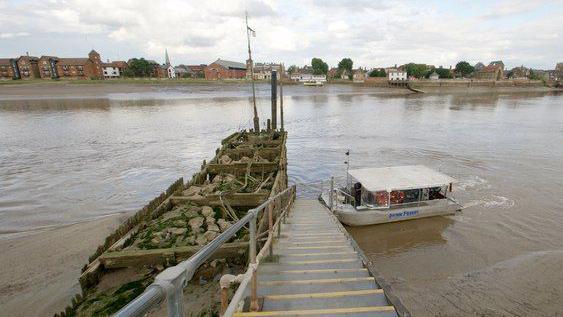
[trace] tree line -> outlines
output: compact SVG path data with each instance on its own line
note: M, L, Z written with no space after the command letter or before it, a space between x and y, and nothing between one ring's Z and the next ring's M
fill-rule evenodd
M452 78L454 74L450 69L446 69L441 66L437 68L425 64L409 63L403 66L403 69L406 70L409 77L422 78L429 78L432 73L436 72L440 78ZM343 75L349 79L352 79L353 75L353 61L349 58L343 58L338 64L335 75L336 78L341 78ZM315 57L311 61L311 65L314 75L328 75L329 68L327 63L320 58ZM459 61L453 71L458 75L465 77L471 74L475 71L474 67L465 61ZM377 68L372 70L368 74L369 77L386 77L387 74L384 68ZM291 65L287 70L290 75L299 69L296 65Z

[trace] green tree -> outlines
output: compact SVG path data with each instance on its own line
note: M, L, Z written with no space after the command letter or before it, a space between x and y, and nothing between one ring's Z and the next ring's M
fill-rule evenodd
M132 69L128 67L125 70L124 68L123 75L125 77L135 77L135 75Z
M353 75L353 61L349 58L343 58L338 64L338 70L341 75L342 72L346 72L348 75L349 79L352 79Z
M453 77L452 74L449 69L446 69L441 66L438 68L434 69L434 70L439 76L439 78L451 78Z
M422 78L426 76L430 71L430 69L428 69L427 65L423 64L420 64L410 63L405 65L405 69L407 72L408 77L413 76L417 78Z
M130 77L149 77L152 73L152 65L147 61L143 58L137 59L138 58L134 58L128 63L128 67L127 70L128 70L127 74L133 76L127 76Z
M321 75L322 74L327 75L328 71L328 64L323 61L322 59L318 58L313 58L311 62L311 65L313 69L313 74L317 75Z
M369 73L369 77L386 77L386 73L384 69L374 69Z
M464 77L468 76L469 75L475 71L474 67L467 62L465 61L461 61L457 63L455 68L456 72L460 74Z
M297 67L296 65L292 65L287 69L287 73L290 74L292 74L297 71Z

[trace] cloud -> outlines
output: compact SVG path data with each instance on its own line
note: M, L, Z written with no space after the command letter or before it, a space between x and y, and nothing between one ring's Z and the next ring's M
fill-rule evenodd
M534 0L496 1L486 7L468 2L429 3L424 2L317 0L210 0L206 1L164 0L97 0L94 10L90 0L10 1L0 0L0 56L10 56L27 49L42 54L57 54L60 49L81 57L94 46L105 58L113 58L116 51L127 52L123 59L142 56L161 61L167 48L174 63L207 63L219 57L241 61L247 58L244 19L245 11L249 12L249 23L258 33L252 40L255 61L284 61L287 65L309 63L312 57L319 57L335 66L342 57L352 57L356 66L377 67L406 63L410 61L449 66L462 59L472 62L502 59L509 65L529 64L534 67L552 67L562 56L559 20L563 12L561 1L554 2ZM25 36L25 42L16 40Z
M15 33L0 33L0 39L9 39L19 37L29 36L30 34L26 32L19 32Z

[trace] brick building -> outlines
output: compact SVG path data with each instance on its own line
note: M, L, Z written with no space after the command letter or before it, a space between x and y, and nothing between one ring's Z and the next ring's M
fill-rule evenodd
M57 69L56 67L57 57L51 56L41 56L39 59L38 66L39 64L40 78L43 79L53 79L58 78Z
M0 80L7 80L18 79L20 78L19 71L17 67L17 59L9 58L2 58L4 59L0 59Z
M88 54L88 58L61 58L54 56L43 56L38 59L38 70L40 78L45 79L55 79L59 78L70 79L103 79L103 69L100 56L94 49Z
M206 80L231 79L244 79L246 76L246 64L242 63L235 62L224 60L219 59L205 67L204 72Z
M39 79L40 75L38 66L38 62L39 58L32 56L26 55L24 56L20 56L17 61L17 66L19 70L20 78L23 79Z

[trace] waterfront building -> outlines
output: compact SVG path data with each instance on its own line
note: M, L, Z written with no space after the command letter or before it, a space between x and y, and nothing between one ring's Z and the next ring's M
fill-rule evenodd
M182 78L204 78L204 69L207 65L203 64L197 65L186 65L182 64L175 67L174 68L177 77Z
M207 65L205 64L200 64L198 65L187 65L188 72L191 78L204 78L205 76L204 70Z
M559 62L561 63L557 63L555 69L552 71L550 71L549 76L550 80L556 81L560 81L563 80L563 63Z
M435 71L434 71L429 75L429 79L432 80L438 80L439 78L439 74Z
M175 68L171 65L166 65L164 66L166 69L167 77L170 79L176 78Z
M225 60L219 59L204 68L205 79L208 80L231 79L242 79L246 78L246 65L243 63L236 62Z
M528 79L530 76L530 69L527 68L522 65L523 66L513 68L510 72L508 77L511 79Z
M115 61L110 63L108 59L108 63L102 63L103 74L104 78L109 79L114 78L118 78L122 76L124 71L128 64L124 61Z
M47 79L63 78L68 79L99 79L103 78L103 70L100 56L94 49L88 54L88 58L61 58L54 56L43 56L38 59L38 78Z
M19 71L20 79L39 79L40 75L38 66L38 62L39 58L32 56L27 55L21 56L17 59L17 67Z
M157 62L153 60L147 60L147 62L151 65L152 69L152 71L150 75L150 77L157 78L167 78L168 76L167 71L166 69L162 67L162 65Z
M271 80L271 72L276 69L277 73L277 78L278 80L285 76L285 70L282 64L276 63L259 63L253 64L253 60L246 60L246 78L251 80L251 68L254 73L254 79L259 80Z
M365 81L366 76L366 72L364 69L360 68L353 70L353 82L362 83Z
M391 81L406 81L407 79L407 71L405 70L401 70L396 69L392 70L389 70L388 73L388 80Z
M176 74L175 69L171 64L170 59L166 48L165 53L165 63L163 66L166 72L166 77L170 79L176 78Z
M504 79L504 65L502 61L494 61L480 70L476 72L475 77L476 79L483 80L500 80Z
M39 59L39 64L40 78L43 79L54 79L58 78L57 69L56 67L57 57L51 56L41 56Z
M17 64L17 59L9 58L4 58L0 59L0 80L13 80L18 79L21 77L20 76Z
M291 74L290 79L293 81L303 82L306 81L315 81L325 82L326 80L326 75L322 74L318 75L315 75L311 66L305 66L301 68L298 68L296 71Z
M474 72L477 72L482 70L485 66L482 62L479 62L475 64L474 67Z

